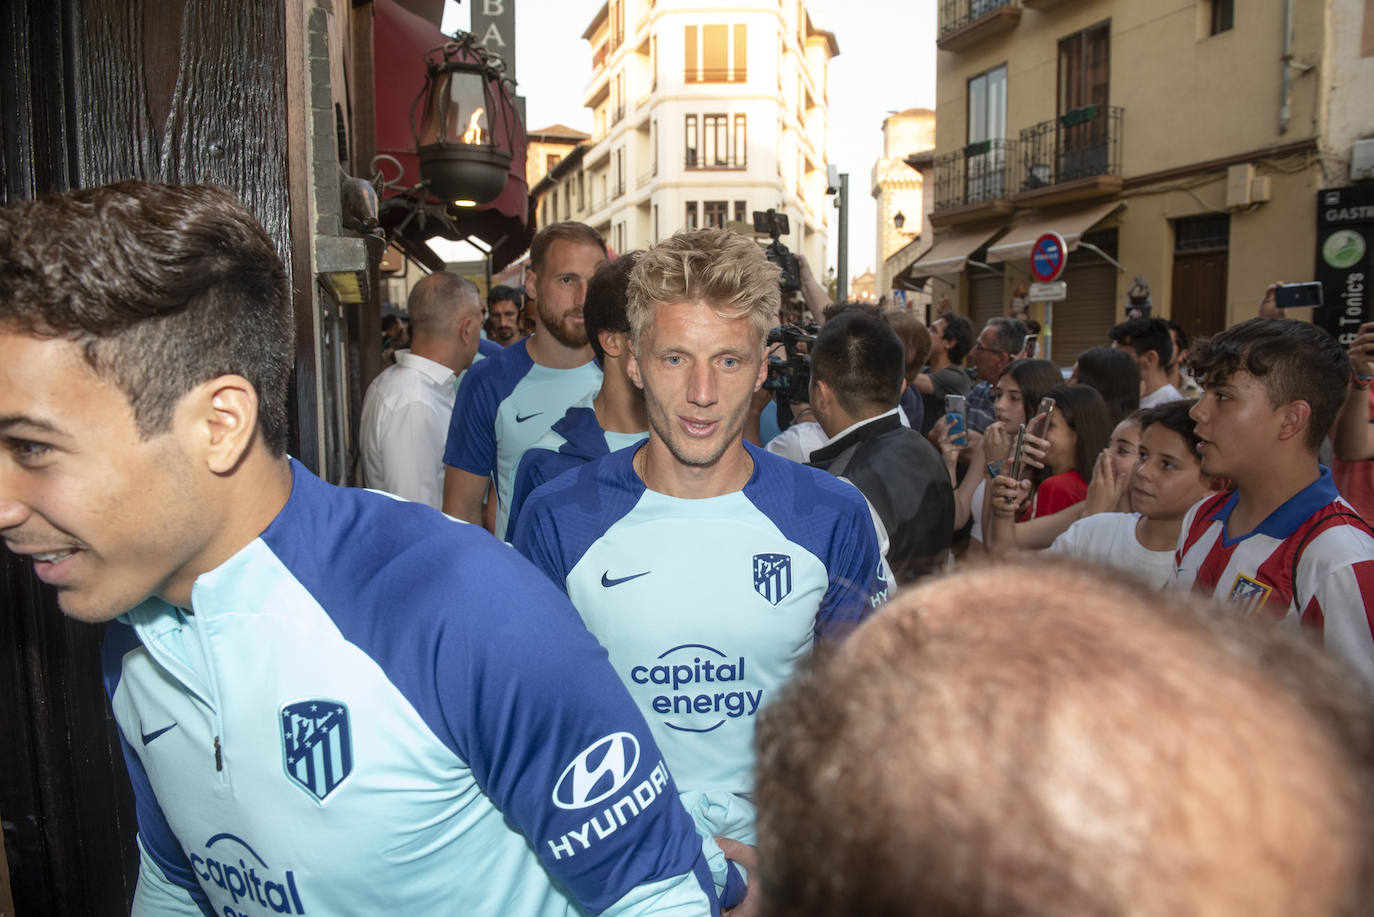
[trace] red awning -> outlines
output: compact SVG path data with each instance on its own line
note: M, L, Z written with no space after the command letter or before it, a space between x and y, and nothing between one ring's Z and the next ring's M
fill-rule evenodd
M395 0L374 0L374 58L377 152L395 157L403 166L400 177L393 175L394 166L382 166L385 177L401 187L385 189L378 217L402 248L433 270L437 259L422 242L435 234L457 240L473 236L492 247L493 270L500 270L527 250L535 228L526 180L526 134L506 85L487 116L492 134L498 141L513 137L512 160L506 187L493 202L474 208L453 208L433 197L408 191L421 182L410 111L426 80L425 54L451 40L431 23L401 7Z

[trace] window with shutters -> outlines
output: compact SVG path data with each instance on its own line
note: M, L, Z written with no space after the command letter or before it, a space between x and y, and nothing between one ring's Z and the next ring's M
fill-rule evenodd
M747 81L747 28L744 24L728 25L699 25L685 26L684 69L684 81L688 83L741 83Z

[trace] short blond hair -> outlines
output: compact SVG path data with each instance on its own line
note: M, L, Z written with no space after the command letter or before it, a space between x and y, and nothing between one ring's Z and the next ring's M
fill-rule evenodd
M758 244L749 238L717 227L677 233L642 254L629 278L627 309L633 344L638 347L645 331L651 326L657 307L668 303L704 302L723 318L748 318L762 345L769 329L776 324L780 305L779 268L767 260Z

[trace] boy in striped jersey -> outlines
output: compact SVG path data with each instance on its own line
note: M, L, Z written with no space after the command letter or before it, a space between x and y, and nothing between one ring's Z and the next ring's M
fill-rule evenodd
M1185 516L1176 557L1176 581L1231 604L1241 613L1313 629L1330 652L1354 668L1368 686L1374 686L1374 620L1374 535L1338 493L1328 469L1318 463L1318 449L1344 400L1350 377L1350 360L1334 338L1306 322L1257 317L1238 324L1199 346L1188 362L1204 393L1190 413L1196 423L1203 472L1232 479L1234 490L1204 499Z

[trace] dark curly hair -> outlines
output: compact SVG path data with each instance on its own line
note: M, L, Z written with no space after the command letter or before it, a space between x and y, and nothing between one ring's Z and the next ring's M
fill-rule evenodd
M1240 323L1200 343L1187 360L1188 367L1199 385L1206 389L1226 384L1236 372L1243 371L1257 379L1267 391L1271 405L1276 408L1294 401L1306 401L1311 411L1306 432L1306 444L1315 453L1332 426L1345 399L1350 378L1351 366L1346 352L1334 338L1310 323L1295 320L1257 317Z

